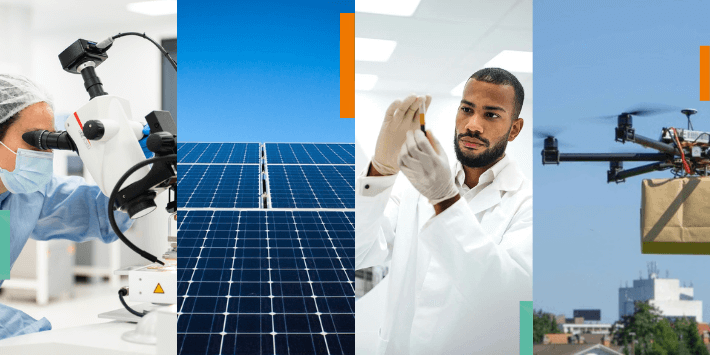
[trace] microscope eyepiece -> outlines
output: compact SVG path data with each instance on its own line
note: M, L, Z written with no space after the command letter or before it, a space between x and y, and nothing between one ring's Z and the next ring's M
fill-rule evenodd
M53 133L46 130L37 130L24 133L22 136L23 140L29 144L41 150L45 150L49 149L56 150L69 150L78 152L75 144L72 139L66 131L55 132Z

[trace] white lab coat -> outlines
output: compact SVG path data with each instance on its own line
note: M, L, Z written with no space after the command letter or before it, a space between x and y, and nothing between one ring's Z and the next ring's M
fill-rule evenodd
M382 177L359 176L356 183L356 269L382 264L391 258L384 322L379 331L379 354L519 354L519 323L520 301L532 301L532 186L507 156L482 175L494 180L468 201L463 198L437 216L428 200L412 188L400 198L390 195L396 176Z

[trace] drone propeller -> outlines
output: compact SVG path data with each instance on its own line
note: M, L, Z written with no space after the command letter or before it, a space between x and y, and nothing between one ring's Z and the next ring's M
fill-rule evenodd
M592 119L612 119L616 118L621 115L642 116L640 117L657 115L676 111L679 109L676 107L665 105L652 105L646 104L635 107L630 110L620 113L622 114L592 117Z
M564 129L556 127L536 127L533 131L533 133L536 138L540 138L542 139L550 137L554 138L562 132L564 131Z
M547 138L551 138L557 141L556 137L566 129L555 127L548 127L542 126L544 127L537 127L533 130L533 134L536 138L546 140ZM567 148L574 147L574 145L564 142L558 142L557 144L563 148ZM542 141L537 141L533 144L536 148L543 147Z

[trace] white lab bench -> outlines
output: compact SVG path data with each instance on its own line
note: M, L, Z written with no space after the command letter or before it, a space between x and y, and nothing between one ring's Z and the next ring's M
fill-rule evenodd
M155 345L146 345L130 343L120 339L123 333L135 329L137 324L117 321L100 323L71 328L67 328L23 335L6 339L0 341L0 354L16 354L20 355L39 354L73 355L94 354L116 355L145 354L155 355L157 351Z
M132 323L120 321L98 322L94 324L28 334L0 340L0 354L37 355L51 354L56 355L82 355L86 354L119 355L138 355L147 354L152 355L177 354L177 325L176 308L172 306L156 310L158 316L157 345L146 345L128 342L121 338L123 334L136 329L136 323Z

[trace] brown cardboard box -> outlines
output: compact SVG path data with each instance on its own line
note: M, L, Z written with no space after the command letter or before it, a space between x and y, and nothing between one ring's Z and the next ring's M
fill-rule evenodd
M641 248L643 254L710 254L710 177L693 177L673 179L647 179L642 182L641 224Z

